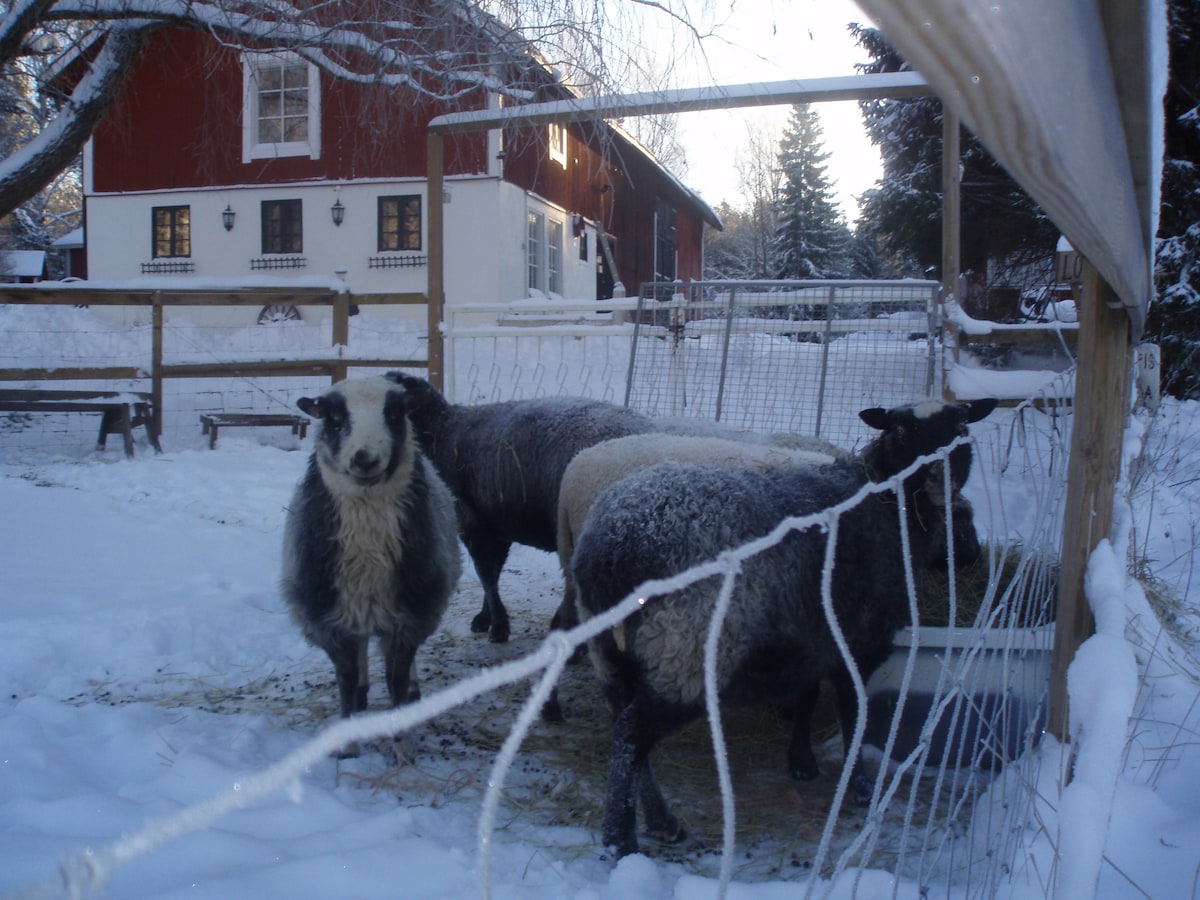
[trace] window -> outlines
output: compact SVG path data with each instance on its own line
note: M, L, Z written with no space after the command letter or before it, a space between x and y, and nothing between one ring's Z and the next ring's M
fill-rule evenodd
M153 237L152 258L165 258L190 257L190 207L186 206L152 207L152 225Z
M543 275L544 271L542 259L543 253L543 234L545 217L541 213L529 211L527 221L527 251L528 273L528 287L531 291L536 290L540 291L544 289Z
M544 213L530 210L527 214L527 250L528 286L530 290L559 294L563 292L564 221L557 219L548 219Z
M262 254L297 254L303 252L302 222L302 200L288 200L263 201L261 205L262 231Z
M244 60L243 160L290 156L308 156L315 159L320 157L320 85L317 68L291 55L248 54Z
M421 199L420 195L406 195L402 196L383 196L378 198L378 251L419 251L422 247L421 236L422 216Z
M549 293L562 295L563 290L562 257L563 236L564 230L562 221L550 220L548 224L547 255L547 285Z
M567 165L567 131L565 127L551 122L548 126L548 142L550 159L557 162L565 169Z

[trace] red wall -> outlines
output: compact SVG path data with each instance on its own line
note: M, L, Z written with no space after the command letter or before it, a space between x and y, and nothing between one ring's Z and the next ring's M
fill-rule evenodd
M356 85L322 76L322 143L320 160L298 157L242 162L242 69L239 55L192 31L163 31L152 37L116 101L96 132L93 145L93 186L97 192L111 192L373 177L424 177L426 164L425 125L436 112L412 91ZM486 135L472 134L447 141L446 162L448 174L464 174L486 171Z

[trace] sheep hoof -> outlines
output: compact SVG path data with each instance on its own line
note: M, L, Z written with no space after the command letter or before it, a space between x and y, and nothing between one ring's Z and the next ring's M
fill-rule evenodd
M561 705L555 691L545 703L542 708L541 713L542 719L547 722L552 722L556 723L564 721L564 717Z
M814 760L811 764L806 762L792 767L791 772L792 778L797 781L811 781L816 779L820 776L820 771Z
M472 620L470 628L473 633L481 633L489 631L491 623L490 615L486 611L478 613Z
M604 844L606 854L617 860L622 858L639 852L639 848L636 836L632 836L628 838L615 838L610 839L606 837Z
M355 741L348 744L334 753L334 758L339 760L346 759L351 759L358 758L361 754L360 744Z
M687 839L687 830L680 825L677 819L672 815L662 822L647 825L647 834L655 840L668 844L677 844Z
M508 642L510 635L510 630L508 621L493 624L489 630L489 641L493 643L504 643Z

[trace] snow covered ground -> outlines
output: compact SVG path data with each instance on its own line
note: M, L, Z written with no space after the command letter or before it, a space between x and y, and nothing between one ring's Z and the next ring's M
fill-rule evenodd
M403 765L377 747L352 762L318 756L279 790L252 799L204 829L150 849L132 839L144 826L211 798L236 796L260 772L298 749L332 719L335 697L328 660L305 644L282 608L277 587L283 511L307 455L232 432L217 450L181 449L125 461L118 448L81 460L44 459L0 464L0 856L0 894L55 897L64 883L57 866L68 859L70 887L88 884L89 866L128 853L128 862L107 871L102 895L121 898L342 897L464 897L479 893L478 818L490 763L528 685L481 697L463 718L420 726ZM1174 610L1173 638L1153 623L1141 595L1113 563L1099 572L1128 621L1145 679L1120 760L1111 830L1094 816L1104 799L1086 796L1062 820L1074 843L1105 842L1099 896L1194 897L1200 864L1200 760L1196 748L1198 684L1191 643L1197 618L1187 602ZM497 898L708 898L718 890L712 856L700 864L662 852L613 862L603 857L595 829L604 781L523 753L517 757L490 847L490 893ZM1192 585L1200 523L1200 404L1167 402L1149 431L1151 449L1129 486L1133 515L1121 517L1121 536L1185 602ZM558 599L557 561L551 554L516 547L501 587L514 614L514 642L499 647L468 631L481 593L469 564L442 627L419 657L426 698L463 673L485 672L534 648ZM728 896L764 900L794 895L812 876L799 860L773 873L740 868ZM1038 872L1013 879L1013 896L1041 896L1060 834L1051 795L1030 858ZM456 728L494 733L491 749L457 757ZM860 876L860 897L891 895L891 876L878 870ZM561 793L571 797L581 816L573 820L535 802ZM574 727L594 728L603 749L605 718L587 719L576 697ZM530 737L552 747L556 734L539 722ZM849 897L853 872L831 894ZM918 897L916 884L901 883L898 896ZM1045 741L1047 768L1060 758Z

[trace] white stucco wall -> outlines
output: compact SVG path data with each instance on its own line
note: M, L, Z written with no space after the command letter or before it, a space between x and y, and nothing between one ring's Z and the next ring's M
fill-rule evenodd
M89 195L87 199L87 249L90 281L171 285L220 279L249 284L342 277L352 294L425 292L428 278L428 265L389 269L369 268L368 259L373 256L427 256L429 247L427 188L423 179L335 184L326 183L188 191ZM444 203L446 238L445 286L448 304L505 302L526 298L526 215L531 207L563 223L563 295L572 298L595 297L595 234L589 227L589 260L579 260L579 239L573 236L570 216L562 209L494 177L447 179ZM261 253L261 202L280 199L303 200L303 268L254 271L250 260L268 257ZM192 273L142 274L142 264L152 262L152 208L176 205L190 206ZM422 198L422 249L411 253L381 254L377 249L377 197L418 193ZM330 210L337 200L345 209L343 224L334 226ZM220 215L227 206L235 212L234 228L226 232ZM423 309L410 308L398 314L424 316ZM249 318L250 312L233 311L241 318Z

